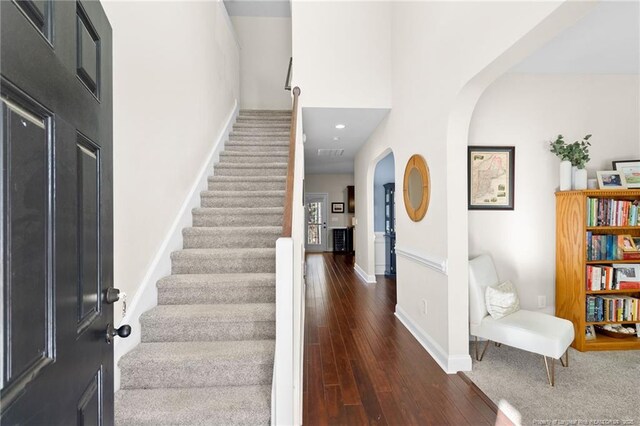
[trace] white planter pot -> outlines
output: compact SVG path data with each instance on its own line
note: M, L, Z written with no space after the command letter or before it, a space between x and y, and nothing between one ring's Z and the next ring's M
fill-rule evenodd
M560 177L560 181L559 190L564 191L571 190L572 186L572 167L570 161L562 161L560 164L560 171L559 175Z
M574 184L573 189L578 190L583 190L587 189L587 173L586 169L577 169L574 174Z

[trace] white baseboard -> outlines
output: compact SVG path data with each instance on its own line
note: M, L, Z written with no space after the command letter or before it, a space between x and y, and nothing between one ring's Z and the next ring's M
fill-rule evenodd
M463 355L450 355L419 326L415 324L400 306L396 305L396 310L395 315L425 349L434 359L447 374L454 374L460 371L471 371L472 360L469 354Z
M361 278L367 283L376 283L376 279L375 275L368 275L357 263L354 265L354 269L357 274Z
M192 225L192 209L200 206L200 192L208 188L208 176L212 174L214 164L218 161L220 152L224 149L224 143L228 138L239 111L237 99L227 118L225 126L220 132L198 173L175 219L164 238L143 278L142 283L128 305L127 313L120 324L130 324L132 329L130 336L125 339L116 339L114 346L114 389L118 390L120 386L120 371L117 364L120 358L140 343L141 339L141 328L139 320L141 314L157 305L157 291L156 284L158 280L171 273L171 263L170 256L171 252L181 249L183 245L182 234L182 229Z

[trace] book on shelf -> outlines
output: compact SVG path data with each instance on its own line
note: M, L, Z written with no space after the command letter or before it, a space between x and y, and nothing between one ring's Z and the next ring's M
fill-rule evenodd
M619 295L588 295L586 299L586 322L636 322L640 321L640 299L635 297Z
M591 227L600 226L638 226L638 207L639 201L622 200L614 199L595 198L587 197L587 226Z
M629 281L622 281L618 283L618 288L621 290L639 289L640 291L640 282L636 281L637 282Z

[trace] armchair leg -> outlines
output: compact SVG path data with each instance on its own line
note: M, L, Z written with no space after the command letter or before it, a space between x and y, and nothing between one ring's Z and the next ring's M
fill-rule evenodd
M482 360L490 342L490 340L487 340L485 344L481 354L479 354L478 348L478 344L479 344L477 336L473 338L475 338L475 352L476 358L478 361L482 361Z
M551 358L551 368L549 368L549 365L546 356L543 356L548 379L550 385L553 387L555 383L555 368L554 370L555 363L555 359Z
M569 365L569 350L568 347L564 355L564 357L565 359L563 361L563 357L560 357L560 361L563 367L568 367Z

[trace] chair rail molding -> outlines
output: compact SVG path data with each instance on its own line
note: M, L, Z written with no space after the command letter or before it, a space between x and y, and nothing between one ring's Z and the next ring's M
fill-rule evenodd
M437 256L427 255L406 247L402 246L396 245L396 254L401 257L423 265L443 274L448 276L447 263L447 259L442 258Z

